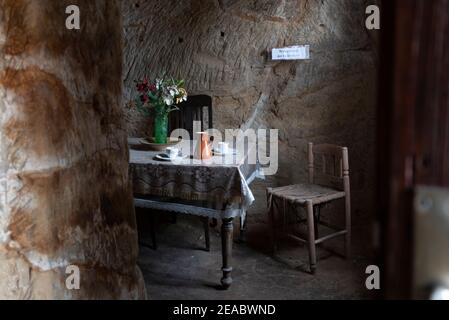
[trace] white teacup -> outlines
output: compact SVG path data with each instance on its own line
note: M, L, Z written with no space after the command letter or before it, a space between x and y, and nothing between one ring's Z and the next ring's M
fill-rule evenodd
M175 159L177 158L179 154L179 150L178 148L170 147L166 149L166 152L167 156L171 159Z
M222 154L227 154L229 151L229 143L223 142L219 142L218 145L217 151Z

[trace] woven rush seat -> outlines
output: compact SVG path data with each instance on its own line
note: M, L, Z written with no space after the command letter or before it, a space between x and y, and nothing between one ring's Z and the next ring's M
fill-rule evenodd
M340 199L345 197L345 192L336 190L329 188L317 185L309 184L298 184L276 188L268 188L268 194L278 198L284 199L291 203L295 203L305 205L308 201L312 201L313 205L315 205L329 202L330 201Z

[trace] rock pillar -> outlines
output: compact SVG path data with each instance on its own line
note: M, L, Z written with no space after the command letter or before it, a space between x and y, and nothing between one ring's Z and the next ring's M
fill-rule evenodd
M128 180L128 149L121 107L122 85L122 26L120 9L115 0L38 0L0 0L0 258L0 299L136 299L145 297L143 279L136 263L138 252L137 236L131 189ZM66 7L76 4L80 10L80 30L66 29ZM79 269L80 281L79 290L67 290L67 277L74 275L71 265ZM73 276L68 283L77 284Z

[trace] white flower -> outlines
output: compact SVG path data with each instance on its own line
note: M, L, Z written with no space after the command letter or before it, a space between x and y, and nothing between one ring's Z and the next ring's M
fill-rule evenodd
M168 106L174 105L173 104L173 97L169 96L164 96L163 101L164 99L164 103Z
M172 97L175 97L179 95L179 91L177 87L175 86L170 86L172 87L168 87L169 92Z
M159 90L161 89L159 88L161 88L163 84L162 85L162 80L160 79L156 79L156 89Z

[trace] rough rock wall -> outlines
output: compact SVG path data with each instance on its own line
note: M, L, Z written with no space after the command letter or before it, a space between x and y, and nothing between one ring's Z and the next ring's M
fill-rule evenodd
M27 299L145 298L144 284L136 262L138 250L132 195L127 176L128 151L121 106L122 98L122 23L120 11L116 1L106 0L0 0L0 177L1 181L0 218L0 298ZM81 31L72 31L65 29L66 7L73 4L79 5L81 12ZM66 289L66 268L69 264L80 267L80 290L70 291Z
M183 1L168 0L122 0L122 9L125 20L125 99L131 99L134 87L134 80L146 75L154 77L165 72L186 79L190 94L206 93L214 97L214 123L216 128L280 128L280 170L277 176L267 181L271 185L292 183L306 179L306 142L329 142L348 146L350 150L355 226L363 227L372 213L373 198L376 77L377 54L373 44L375 40L365 27L365 8L374 1L354 0L190 0ZM267 58L267 51L273 47L310 43L311 61L274 62ZM144 135L147 124L137 113L128 110L129 135ZM258 213L263 213L264 193L256 194L259 205Z

